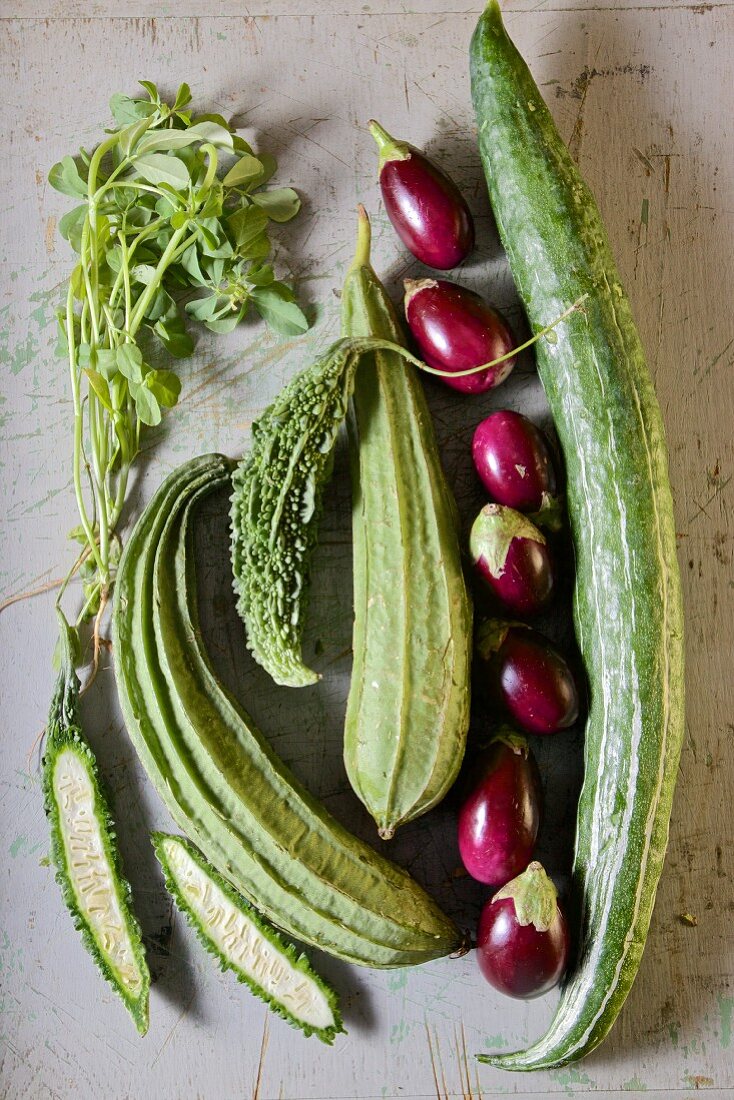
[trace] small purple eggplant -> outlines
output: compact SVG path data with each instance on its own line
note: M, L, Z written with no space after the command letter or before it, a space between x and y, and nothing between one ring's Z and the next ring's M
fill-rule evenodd
M579 716L579 695L574 677L566 661L543 635L527 626L491 619L483 622L478 631L476 647L477 661L485 692L489 699L498 701L510 719L526 732L541 735L553 734L570 727Z
M526 513L534 513L538 522L557 530L561 525L561 503L558 493L558 480L551 448L545 435L534 423L518 412L502 409L492 413L477 426L472 440L472 454L475 467L483 484L493 501Z
M407 143L395 140L373 119L367 124L379 148L379 180L386 211L399 237L414 256L429 267L445 270L455 267L467 257L474 245L474 224L466 202L453 181L422 153Z
M549 606L555 590L554 568L545 537L527 517L512 509L497 504L487 504L482 508L471 529L469 547L472 560L479 575L505 609L517 615L535 615Z
M422 357L429 366L447 372L459 372L489 363L512 351L516 341L503 317L477 294L468 289L446 280L405 280L405 314L408 325ZM452 388L467 394L479 394L497 386L509 375L515 363L514 356L486 370L456 378L442 376L441 380Z
M555 887L540 864L533 861L522 874L502 888L486 903L481 913L477 935L477 956L480 969L487 981L500 991L512 997L528 999L541 995L558 984L567 966L570 952L570 935L564 914L558 903Z
M537 838L541 816L542 792L537 764L525 738L508 731L495 737L486 749L479 753L471 768L468 791L459 810L457 836L462 861L469 874L477 881L500 887L524 870L530 861Z

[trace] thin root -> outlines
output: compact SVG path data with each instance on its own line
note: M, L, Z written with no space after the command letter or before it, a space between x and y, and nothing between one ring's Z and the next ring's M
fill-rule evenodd
M31 773L31 759L36 748L42 740L48 728L44 725L35 738L34 741L29 750L27 758L27 771L30 776Z
M63 584L64 578L60 578L30 590L13 595L0 603L0 613L12 605L56 589Z
M261 1042L259 1059L253 1093L252 1100L259 1100L265 1057L269 1040L269 1009L265 1015Z
M78 556L69 572L65 577L51 581L32 589L14 595L0 603L0 613L12 605L56 589L61 588L63 592L67 584L77 572L90 553L89 547L84 547Z

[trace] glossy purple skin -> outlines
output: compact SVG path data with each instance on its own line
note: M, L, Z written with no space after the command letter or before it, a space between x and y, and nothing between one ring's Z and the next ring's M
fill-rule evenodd
M558 984L567 966L570 948L570 940L567 923L561 909L557 907L554 921L546 932L538 931L532 923L522 927L516 918L514 899L504 898L497 901L489 900L481 912L477 935L477 956L480 969L485 979L499 991L515 998L530 999L541 995Z
M481 557L475 560L475 569L504 610L520 616L531 616L539 613L549 606L555 592L555 574L548 546L527 538L515 537L510 544L502 574L498 576L493 575L485 558Z
M556 495L558 481L549 444L543 433L526 417L511 410L498 410L481 422L475 430L472 443L472 456L477 473L492 500L522 512L534 512L541 509L544 494Z
M386 160L381 169L379 180L385 208L392 224L404 244L416 258L429 267L445 270L455 267L467 257L474 245L474 225L468 206L455 184L443 171L416 149L408 146L410 155L405 159Z
M541 814L542 792L537 764L531 752L517 751L503 741L494 741L479 758L472 769L472 778L469 792L462 803L458 817L458 844L463 864L470 875L480 882L500 887L521 873L529 863L537 838Z
M408 287L405 299L406 320L421 356L428 365L444 371L463 371L492 361L511 351L515 345L514 337L503 317L477 294L470 290L446 280L423 280ZM441 382L465 394L481 394L500 384L510 373L517 359L513 357L493 368L456 379L441 377Z
M553 734L570 727L576 721L579 711L579 696L574 677L567 663L542 634L529 628L510 627L498 651L485 664L490 694L500 699L510 718L526 732L542 735Z

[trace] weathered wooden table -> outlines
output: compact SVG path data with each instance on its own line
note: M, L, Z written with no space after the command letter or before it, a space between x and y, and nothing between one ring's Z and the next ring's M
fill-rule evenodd
M124 855L147 939L153 976L150 1034L142 1040L80 946L47 863L48 834L40 800L37 739L52 689L53 594L14 604L0 614L2 664L0 1025L2 1096L30 1098L348 1098L575 1094L722 1095L734 1088L734 891L732 887L734 585L731 512L734 334L732 315L734 187L731 105L734 9L730 3L511 1L505 17L599 201L640 323L668 432L687 620L688 720L666 867L639 979L608 1042L578 1067L521 1078L475 1066L472 1053L523 1044L541 1031L553 1008L554 995L530 1004L503 1000L482 982L471 956L392 973L367 972L317 956L317 963L340 991L348 1030L330 1051L300 1037L214 966L170 907L147 840L151 826L170 824L134 756L118 714L110 657L84 707L85 721L112 793ZM2 6L2 326L0 594L6 598L64 575L71 556L65 533L76 522L69 467L71 412L64 364L54 356L54 312L70 269L70 252L55 230L66 203L46 184L47 169L64 154L98 141L113 91L133 92L137 77L154 79L168 92L187 79L197 103L234 117L247 137L278 154L280 182L295 184L305 200L301 217L278 233L280 267L295 277L315 323L304 339L282 342L249 325L227 338L199 338L180 406L147 440L130 504L135 511L178 460L211 448L237 455L246 447L250 423L294 371L332 338L338 326L336 293L352 252L358 199L374 213L376 263L393 286L420 268L402 251L381 210L375 178L375 151L363 125L370 116L440 156L462 185L478 218L479 250L458 277L495 300L517 324L520 314L492 225L475 148L466 53L477 3L323 0L310 6L283 0L244 5L234 0L7 0ZM212 608L210 642L228 678L295 769L348 825L371 837L365 816L347 789L340 759L341 720L350 667L349 492L341 447L316 572L309 651L319 648L323 682L304 693L275 690L246 657L238 622L231 614L223 508L214 509L202 559ZM491 408L508 404L543 416L543 400L528 361L501 390L471 403L429 384L446 463L466 520L479 502L467 450L473 424ZM450 806L408 828L393 850L458 918L475 921L483 890L453 875L458 862ZM568 872L580 754L578 734L539 747L549 803L540 852L560 883ZM465 1039L471 1069L468 1083L457 1050Z

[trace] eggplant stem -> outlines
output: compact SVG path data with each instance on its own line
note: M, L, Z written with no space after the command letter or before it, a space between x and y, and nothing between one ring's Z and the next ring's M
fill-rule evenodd
M588 294L584 294L550 324L539 331L528 340L512 349L503 355L487 363L461 371L447 371L429 366L422 361L410 355L404 356L422 370L437 376L454 379L470 376L492 368L512 358L533 345L553 330L558 325L573 313L582 309L583 302L588 298Z
M397 141L375 120L369 120L368 128L378 147L379 155L379 166L380 172L386 161L405 160L410 157L410 149L406 142Z

